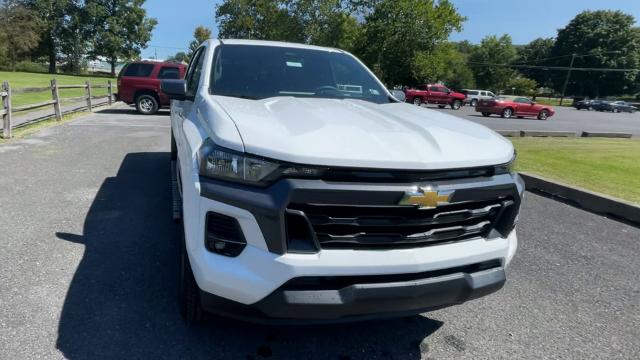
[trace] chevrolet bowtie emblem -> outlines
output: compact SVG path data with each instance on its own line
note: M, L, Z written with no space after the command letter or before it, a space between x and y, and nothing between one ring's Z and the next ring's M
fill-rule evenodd
M454 190L450 190L440 191L436 190L431 187L419 187L417 191L406 192L401 200L400 199L399 205L412 205L417 206L421 209L433 209L440 205L447 204L449 203L450 199L454 192Z

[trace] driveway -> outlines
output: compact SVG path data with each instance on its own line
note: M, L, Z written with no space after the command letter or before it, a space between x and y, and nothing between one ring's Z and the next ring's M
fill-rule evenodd
M11 359L127 359L134 358L157 359L439 359L456 358L471 359L562 358L567 359L640 358L640 229L527 192L519 226L520 248L508 272L508 282L499 293L462 305L404 319L330 326L283 327L259 326L212 318L207 324L188 329L180 319L176 303L178 258L177 227L171 220L168 116L138 116L127 108L107 110L36 134L31 138L0 145L0 358Z
M495 130L525 130L548 131L568 131L580 133L586 131L622 132L640 136L640 111L633 114L627 113L615 113L579 110L567 107L555 107L556 115L545 121L530 118L520 119L514 118L508 119L504 119L496 115L486 118L469 106L465 106L458 110L453 110L449 108L442 109L429 105L430 109L447 113L473 121L487 126Z

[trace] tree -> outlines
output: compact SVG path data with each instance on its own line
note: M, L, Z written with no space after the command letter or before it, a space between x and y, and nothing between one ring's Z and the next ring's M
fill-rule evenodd
M203 26L198 26L194 31L194 40L190 43L189 47L189 51L186 56L190 59L197 48L205 41L211 38L212 34L211 30Z
M111 64L111 75L115 77L115 70L118 60L125 61L134 59L140 56L141 49L145 48L151 37L152 30L158 22L154 19L147 17L146 11L142 6L146 0L85 0L88 17L91 21L86 28L92 36L92 48L89 52L90 57L95 59L103 57Z
M465 18L459 14L453 4L447 0L434 1L430 0L419 1L405 0L383 0L373 2L375 5L364 13L370 13L365 18L363 39L356 51L375 72L390 86L415 84L416 80L411 70L418 52L433 52L439 44L444 43L453 31L460 31Z
M34 49L38 46L39 40L39 30L36 14L16 1L5 1L0 4L0 62L6 62L10 70L14 70L16 62L29 54Z
M185 52L179 52L174 55L167 58L166 61L171 62L184 63L188 63L190 58L188 56Z
M65 31L65 27L70 18L68 15L73 7L78 6L78 0L23 0L22 4L27 8L37 15L38 26L40 29L40 42L35 54L44 55L48 58L49 66L49 73L56 73L56 64L61 48L61 43L64 39Z
M451 88L459 90L465 88L471 88L475 87L475 82L473 74L467 65L467 57L457 50L457 45L450 43L444 43L437 46L434 51L430 52L422 51L417 52L412 63L412 72L414 77L418 82L427 83L442 82Z
M233 38L267 40L304 42L304 35L302 25L291 13L286 6L287 1L283 0L226 0L221 4L216 6L215 17L218 24L220 38Z
M289 0L286 4L291 14L302 27L305 42L308 43L322 46L335 47L347 50L352 50L359 35L360 29L360 25L356 18L352 16L347 2L332 0Z
M506 83L507 93L512 93L510 94L517 95L534 96L536 92L536 88L538 87L538 83L534 80L519 75L509 78Z
M496 35L486 37L482 40L480 45L475 48L469 58L470 63L473 69L478 87L496 92L507 89L509 79L516 76L516 72L512 69L508 67L516 59L517 53L509 35L505 34L498 38Z
M551 51L554 45L555 40L551 38L539 38L532 41L528 44L518 49L518 55L516 63L520 64L542 66L549 65L552 59L548 59L551 57ZM540 69L534 69L522 68L518 70L524 76L533 79L543 86L551 86L552 79L551 74L548 70Z
M572 54L577 54L573 66L578 67L627 69L640 68L640 29L636 27L634 17L620 11L604 10L597 11L585 11L579 14L564 28L559 30L557 38L551 52L552 57L560 57L552 63L557 66L566 66L570 64ZM622 94L632 91L634 84L637 80L637 73L631 72L590 72L574 71L571 75L571 80L568 85L567 94L573 94L586 95L592 97ZM557 91L561 91L567 72L554 72L554 86Z

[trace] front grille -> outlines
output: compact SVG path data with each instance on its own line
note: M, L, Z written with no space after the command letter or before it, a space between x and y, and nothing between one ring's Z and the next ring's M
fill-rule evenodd
M319 246L324 249L379 249L420 247L464 240L477 237L487 237L496 226L505 210L515 203L509 199L460 203L441 206L436 209L421 209L411 206L362 206L315 204L289 204L289 210L307 218Z

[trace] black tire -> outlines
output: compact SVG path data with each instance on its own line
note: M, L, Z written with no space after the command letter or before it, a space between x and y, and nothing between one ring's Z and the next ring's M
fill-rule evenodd
M422 99L418 97L415 97L413 100L413 104L417 106L421 106L422 102Z
M461 108L462 104L462 101L458 100L454 100L451 105L451 107L453 110L457 110Z
M196 324L202 321L204 317L200 301L199 288L195 280L188 257L184 235L184 228L181 232L180 268L179 289L179 303L180 313L184 320L188 325Z
M487 112L482 112L482 116L484 117L488 117L491 116L491 113Z
M470 106L475 107L477 106L478 100L476 99L472 99L470 103Z
M442 109L446 108L446 105L438 105L438 108Z
M512 117L513 115L513 109L509 108L506 108L502 111L501 116L502 118L506 118L507 119Z
M537 118L540 120L547 120L548 118L548 111L545 109L544 109L540 111Z
M152 115L157 113L159 107L158 100L153 96L148 94L138 95L135 102L138 113L145 115Z

